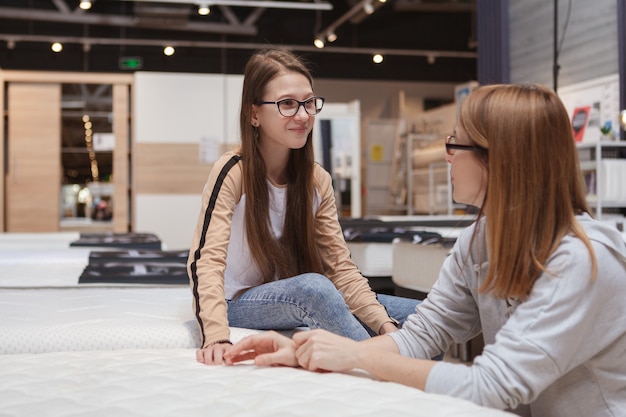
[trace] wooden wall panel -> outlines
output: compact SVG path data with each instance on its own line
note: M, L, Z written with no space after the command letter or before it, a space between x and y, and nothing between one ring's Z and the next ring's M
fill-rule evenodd
M5 113L6 109L5 105L6 101L5 102L4 73L0 68L0 232L5 231L5 142L7 139L5 136Z
M200 194L203 188L212 165L199 162L199 144L193 144L135 143L133 150L133 194Z
M61 160L60 156L61 140L61 86L57 84L10 83L8 90L8 169L6 181L6 232L50 232L59 230L60 210Z
M115 138L115 148L113 152L113 183L114 187L113 200L113 231L117 233L124 233L130 231L129 195L128 189L130 184L129 179L130 168L129 165L130 137L129 122L130 107L129 102L129 86L125 84L113 84L113 131Z

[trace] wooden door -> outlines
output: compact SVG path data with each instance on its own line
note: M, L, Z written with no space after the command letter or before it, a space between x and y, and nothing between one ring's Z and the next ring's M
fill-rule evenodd
M60 206L61 162L60 158L61 138L61 84L19 83L8 84L8 150L6 184L6 232L53 232L59 230Z

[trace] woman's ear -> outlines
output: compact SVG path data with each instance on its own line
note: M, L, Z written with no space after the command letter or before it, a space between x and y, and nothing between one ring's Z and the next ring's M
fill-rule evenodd
M250 122L252 126L257 127L260 125L260 121L256 110L256 108L253 104L251 114L251 118Z

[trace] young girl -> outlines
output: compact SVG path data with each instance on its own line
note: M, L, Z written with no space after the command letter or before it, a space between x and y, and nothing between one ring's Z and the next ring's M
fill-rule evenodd
M447 160L451 166L454 200L481 208L478 220L460 235L431 292L398 332L359 343L319 331L298 333L292 340L271 332L242 340L226 356L227 363L254 358L258 365L277 364L338 371L361 368L382 379L398 382L431 392L451 395L499 409L514 409L517 414L538 417L625 416L626 404L626 246L620 233L612 226L593 220L587 208L569 116L556 94L541 85L497 85L478 88L464 102L455 134L447 138ZM484 352L469 365L425 360L436 352L447 351L451 344L469 340L482 332L485 343Z
M314 95L311 73L297 56L284 50L268 50L255 53L245 67L240 119L241 149L223 155L214 165L203 192L203 204L190 251L188 268L194 301L194 310L202 334L202 346L196 355L199 361L208 364L221 364L224 353L231 348L229 326L257 329L291 329L301 326L326 329L355 340L368 339L371 333L380 334L397 330L397 325L413 312L418 301L374 293L351 260L338 220L331 177L320 165L314 163L312 137L314 118L322 109L325 99Z

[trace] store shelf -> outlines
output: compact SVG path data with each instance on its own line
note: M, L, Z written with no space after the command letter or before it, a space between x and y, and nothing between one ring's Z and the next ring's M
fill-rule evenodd
M577 145L581 170L585 179L588 194L587 201L595 213L598 219L602 219L606 209L626 209L626 181L622 181L626 174L626 141L611 141Z

